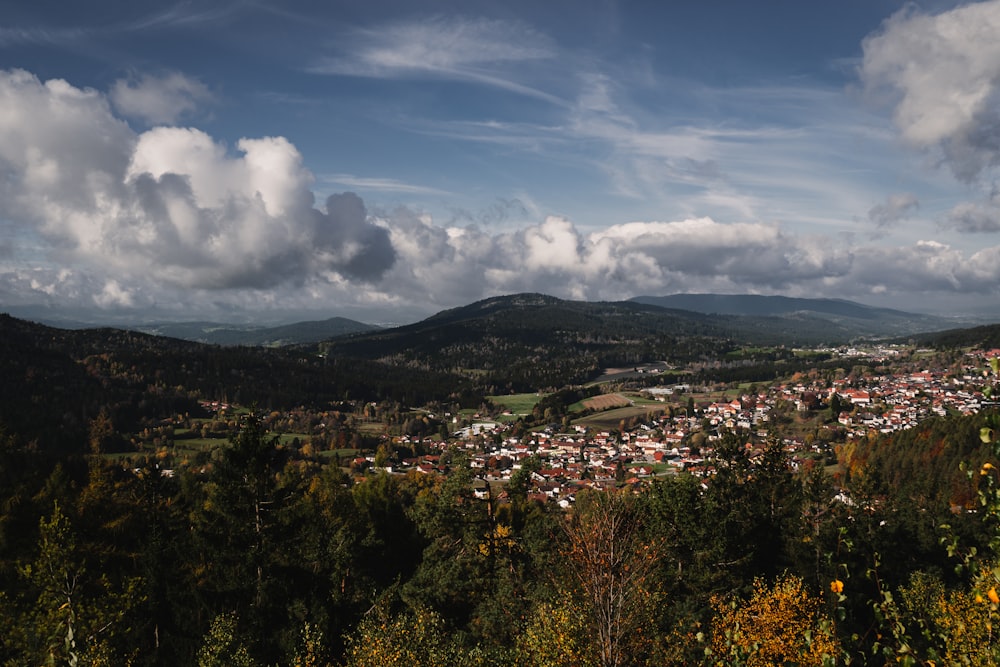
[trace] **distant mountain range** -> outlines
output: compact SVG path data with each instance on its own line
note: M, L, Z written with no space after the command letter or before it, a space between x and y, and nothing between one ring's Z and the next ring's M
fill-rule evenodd
M269 406L328 405L339 400L395 400L406 406L434 400L475 406L483 395L553 389L592 381L609 368L630 368L661 361L712 381L758 381L784 376L815 363L794 353L795 346L844 344L861 336L897 334L926 345L1000 347L1000 324L959 331L952 321L832 300L736 299L714 295L699 304L687 301L682 305L729 313L712 314L633 301L605 302L568 301L541 294L517 294L487 299L438 313L418 323L383 330L341 318L276 327L240 327L207 323L165 324L148 327L154 335L127 328L60 329L0 314L0 378L0 422L57 446L67 432L82 433L100 405L114 405L116 423L136 423L154 413L182 413L198 409L191 396ZM918 333L948 329L932 336Z
M723 295L679 295L663 297L644 297L618 302L590 302L565 300L542 294L516 294L490 298L441 312L413 324L332 339L318 345L323 356L365 359L408 368L418 368L474 378L493 392L520 391L585 382L607 367L627 367L658 359L681 365L732 355L743 357L751 347L837 346L865 339L891 339L956 328L955 320L863 305L845 300Z
M334 317L325 320L300 322L286 325L267 327L260 327L249 325L237 325L208 322L170 322L132 326L128 328L150 334L219 345L280 346L314 343L344 335L374 331L380 327L341 317Z
M750 319L734 320L734 324L739 330L760 321L752 318L778 318L793 337L815 338L815 334L847 340L859 337L892 337L950 329L982 323L907 312L893 309L873 307L847 300L823 298L797 298L778 296L707 294L677 294L665 296L636 296L631 301L668 308L685 310L706 314Z
M116 324L118 328L209 344L259 346L305 345L342 337L369 334L364 346L380 340L394 348L409 336L441 338L430 333L435 327L484 318L481 326L491 331L504 326L505 317L519 323L526 334L538 326L537 319L523 314L546 308L548 312L561 311L561 324L575 328L586 338L588 328L601 327L602 318L616 318L641 311L650 325L663 326L683 336L696 334L744 340L748 343L798 345L837 344L861 338L881 338L896 337L982 325L985 321L947 318L869 306L842 299L749 295L708 294L641 295L623 302L585 302L564 300L541 294L517 294L491 298L440 312L416 323L387 329L341 317L274 326L199 321ZM38 319L15 311L10 314L63 328L94 328L93 324L47 317Z

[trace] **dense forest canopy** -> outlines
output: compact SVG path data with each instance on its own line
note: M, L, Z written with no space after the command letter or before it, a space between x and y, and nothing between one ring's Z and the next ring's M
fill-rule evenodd
M442 314L456 330L443 342L432 328L363 358L372 338L332 343L323 349L224 348L113 330L66 332L0 316L4 390L0 440L0 664L207 665L481 665L988 664L1000 654L990 629L1000 606L995 568L1000 556L1000 425L981 357L957 350L848 360L829 351L801 353L696 336L671 350L679 364L667 375L630 364L655 360L631 345L636 328L601 325L591 341L567 333L565 318L542 300L532 318L546 324L532 341L517 318L488 320L498 336L465 350L463 367L448 349L481 335L482 321L463 326L461 313ZM894 413L883 385L893 364L913 397L932 395L931 374L976 413L923 417L910 429L857 436L864 420ZM530 387L501 422L498 388ZM626 367L597 384L577 382L613 360ZM653 379L675 383L662 403L643 393ZM535 352L529 363L516 363L527 347L497 348L517 336ZM642 458L643 442L663 442L659 457ZM566 361L566 372L541 369L550 355ZM750 413L769 417L747 428L740 421ZM508 349L487 366L488 350ZM665 462L684 451L683 467Z

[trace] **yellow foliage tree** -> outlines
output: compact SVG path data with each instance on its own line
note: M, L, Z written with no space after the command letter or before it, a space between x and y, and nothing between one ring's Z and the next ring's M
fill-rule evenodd
M911 578L909 584L900 591L905 620L920 633L914 640L914 651L928 664L984 666L997 664L1000 654L993 630L997 614L998 598L994 587L980 594L976 589L947 591L939 578L925 573L916 573ZM988 586L993 573L987 570L979 577Z
M790 575L781 577L771 586L761 579L755 580L753 593L748 601L731 600L718 596L712 598L713 613L711 641L711 665L745 665L749 667L792 664L802 667L832 665L839 650L832 622L821 610L822 598L809 594L800 578Z
M564 594L554 602L543 602L535 606L527 626L518 638L517 654L519 667L596 667L596 654L588 638L588 625L584 614L569 594Z
M451 639L441 615L426 609L406 610L392 615L384 602L375 606L363 619L356 630L348 639L346 658L346 667L448 667L464 663Z

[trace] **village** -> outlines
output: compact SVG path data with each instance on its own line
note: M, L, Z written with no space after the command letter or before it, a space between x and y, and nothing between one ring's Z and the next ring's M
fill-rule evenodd
M448 439L395 436L396 445L416 446L431 453L394 462L378 461L376 456L358 456L352 463L352 470L363 475L381 471L391 474L445 473L449 449L463 450L477 479L476 492L481 497L496 491L502 500L507 483L523 468L530 499L570 506L581 489L601 490L629 486L639 489L658 477L687 473L710 480L714 470L714 445L725 431L744 434L750 460L760 455L765 444L779 440L794 469L816 462L825 465L836 462L833 444L908 429L933 416L976 414L990 403L994 377L989 371L991 358L1000 357L1000 350L967 352L959 374L953 369L932 369L859 378L774 383L752 395L744 393L727 401L668 401L692 391L688 384L648 388L642 392L668 408L651 410L630 428L594 430L578 424L565 431L556 424L515 437L513 421L474 419ZM784 435L779 423L787 410L799 415L824 411L830 416L814 435ZM882 348L868 353L850 349L843 354L856 358L873 355L892 356L896 351Z

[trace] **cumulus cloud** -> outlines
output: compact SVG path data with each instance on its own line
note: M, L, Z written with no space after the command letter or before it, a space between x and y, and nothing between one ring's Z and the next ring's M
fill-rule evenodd
M24 70L0 73L0 214L40 234L62 258L133 278L148 277L177 287L211 289L243 287L265 288L317 279L376 280L396 261L387 231L371 222L360 199L350 194L328 198L323 210L316 208L310 186L313 180L297 149L283 137L241 138L232 152L198 129L158 127L138 135L112 114L108 100L97 91L80 89L60 80L42 82ZM106 283L95 298L98 304L124 304L136 298L120 283Z
M553 215L538 224L505 233L488 234L476 227L444 227L402 208L384 220L401 259L384 280L397 292L411 298L430 298L444 306L467 302L493 294L535 290L574 299L618 299L636 294L660 291L766 289L777 290L846 274L850 269L851 255L818 239L805 239L787 235L776 225L756 223L723 224L705 217L675 222L636 222L612 226L600 232L584 234L570 221Z
M1000 265L989 260L997 258L998 248L987 248L968 256L951 246L935 241L919 241L912 246L892 248L867 247L855 250L855 261L850 278L858 284L898 293L944 292L949 293L992 293L1000 277Z
M151 124L173 124L183 117L190 114L204 104L215 100L209 88L199 81L175 72L158 77L149 75L144 75L135 79L121 79L114 84L110 92L110 98L116 110L126 116L143 120Z
M230 147L194 127L155 127L139 134L114 114L109 96L58 80L43 82L23 70L0 72L0 219L13 233L3 240L7 259L0 263L0 295L5 303L57 302L108 308L177 308L175 316L190 316L192 305L231 311L271 309L327 310L394 309L411 317L506 292L539 291L566 298L616 300L639 294L693 291L780 293L813 296L831 294L851 297L898 292L992 293L1000 277L1000 248L984 248L971 255L933 240L896 248L857 247L825 237L794 234L776 223L721 221L708 217L617 224L587 233L566 217L531 215L536 222L487 231L478 225L438 224L426 214L406 208L371 213L358 195L343 192L317 203L312 191L314 179L297 148L283 137L243 138ZM974 208L952 210L949 224L963 231L996 231L996 197ZM918 204L913 194L897 194L871 209L869 216L876 224L889 225L913 213ZM496 216L529 214L522 202L499 201ZM48 251L49 258L28 269L20 259L27 238L33 259Z
M441 227L424 217L402 208L384 219L400 259L381 284L405 302L427 302L429 311L497 294L536 290L565 298L615 300L638 294L682 292L729 292L779 293L806 296L834 295L862 299L889 294L992 293L1000 277L1000 248L985 248L971 255L943 243L926 240L902 247L850 247L825 238L790 235L777 225L758 223L723 223L705 217L671 222L635 222L617 225L585 235L570 221L555 216L513 232L488 234L476 227Z
M1000 0L990 0L963 6L937 15L923 14L909 7L886 21L881 31L863 41L864 56L860 71L867 90L890 97L895 106L894 119L905 140L921 148L937 147L957 177L965 181L974 181L984 170L1000 164L1000 56Z
M963 233L987 233L1000 232L1000 197L995 194L992 198L984 202L962 202L949 211L942 225Z
M897 193L889 196L887 200L872 207L868 213L868 219L879 228L887 228L911 216L919 207L919 202L916 196L911 193Z

